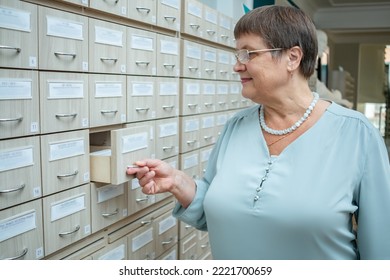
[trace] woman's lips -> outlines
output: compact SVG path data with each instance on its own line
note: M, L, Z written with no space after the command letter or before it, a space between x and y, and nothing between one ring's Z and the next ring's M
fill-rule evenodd
M241 78L241 83L243 84L250 81L251 80L253 79L250 78Z

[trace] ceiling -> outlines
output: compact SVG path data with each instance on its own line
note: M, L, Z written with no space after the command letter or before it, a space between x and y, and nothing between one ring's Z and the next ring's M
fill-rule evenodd
M318 29L324 30L332 41L336 43L369 43L390 45L390 1L380 0L300 0L292 1L312 17Z

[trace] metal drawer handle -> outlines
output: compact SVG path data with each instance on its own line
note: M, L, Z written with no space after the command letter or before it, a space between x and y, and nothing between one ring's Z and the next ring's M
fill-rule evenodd
M101 112L100 110L101 114L115 114L119 111L117 110L101 110Z
M219 102L217 103L221 106L225 106L226 104L226 102Z
M140 12L146 12L146 14L150 14L148 13L152 10L151 9L142 7L136 7L137 11Z
M229 72L227 71L220 71L220 74L225 75Z
M208 247L208 244L204 244L204 245L199 246L203 249Z
M76 56L76 54L74 53L57 52L55 52L53 53L57 56L71 56L69 57L75 58Z
M28 248L25 248L20 255L13 257L2 259L5 260L15 260L19 259L23 257L27 254L28 250Z
M151 63L147 61L137 61L135 62L137 66L141 66L139 65L146 66L147 66Z
M161 243L162 245L166 245L171 244L174 240L173 236L172 238L171 236L168 241L162 241Z
M141 112L146 112L151 108L136 108L135 110L138 112L143 111Z
M175 66L175 64L164 64L162 65L166 68L170 68L172 70Z
M176 21L176 17L172 16L164 16L164 19L167 21L175 22Z
M198 70L198 67L194 67L190 66L187 68L192 72L194 72Z
M4 119L0 119L0 122L6 122L17 121L19 122L23 120L23 117L20 117L16 118L12 118Z
M175 106L173 105L167 106L169 105L164 105L166 106L162 106L163 110L171 111Z
M141 224L142 226L151 224L153 222L150 220L148 221L141 221Z
M204 140L208 141L208 140L212 139L212 136L204 136Z
M26 185L25 184L21 184L20 186L13 188L4 190L0 190L0 194L8 193L13 192L20 191L24 188L25 188Z
M15 47L10 46L0 45L0 49L13 50L14 50L19 53L21 50L21 48Z
M111 58L105 57L101 57L100 60L104 62L107 61L111 61L115 63L118 61L118 58Z
M186 145L193 145L198 141L196 140L193 140L185 142L188 144Z
M57 114L55 115L57 119L58 118L73 118L77 116L77 113L73 113L69 114Z
M206 30L206 32L210 35L214 35L216 32L217 31L211 30Z
M61 233L59 233L60 238L61 237L72 234L76 233L80 228L80 227L78 224L75 229L72 231L65 232Z
M198 30L200 27L200 25L196 24L189 24L191 28Z
M110 217L118 214L119 213L119 209L118 208L112 213L103 213L102 216L105 217Z
M114 0L114 4L117 4L119 1L120 0ZM108 2L108 0L104 0L102 1Z
M198 104L188 104L187 106L190 108L194 108L198 106Z
M57 175L57 178L60 179L68 177L76 176L78 174L78 170L76 170L72 173L66 174L61 174Z
M143 198L138 198L137 197L136 202L142 202L150 200L149 199L149 197L147 196Z
M214 71L214 69L205 69L205 71L209 74L213 73Z
M230 37L227 35L222 34L221 37L223 39L228 39Z
M165 151L169 151L173 150L174 146L169 146L171 147L163 147L162 150Z
M185 225L185 229L189 229L193 227L189 225Z
M204 103L205 107L212 107L213 105L213 103Z
M231 100L232 105L233 104L237 104L238 102L238 100Z

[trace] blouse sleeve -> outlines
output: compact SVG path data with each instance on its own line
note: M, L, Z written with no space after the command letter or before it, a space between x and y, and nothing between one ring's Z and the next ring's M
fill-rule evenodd
M360 259L390 259L390 166L388 153L382 137L376 129L368 137L364 169L361 180L357 202L358 205L357 220L358 225L357 230L357 241Z

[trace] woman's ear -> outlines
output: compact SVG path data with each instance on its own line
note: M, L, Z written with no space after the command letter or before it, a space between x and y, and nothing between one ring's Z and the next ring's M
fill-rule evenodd
M288 69L289 71L293 71L299 68L299 67L302 57L303 54L301 48L297 46L293 47L288 50Z

